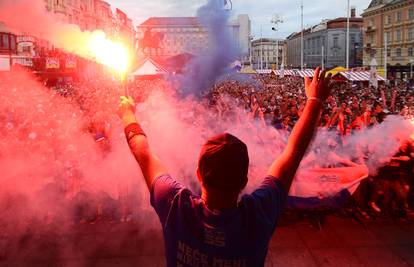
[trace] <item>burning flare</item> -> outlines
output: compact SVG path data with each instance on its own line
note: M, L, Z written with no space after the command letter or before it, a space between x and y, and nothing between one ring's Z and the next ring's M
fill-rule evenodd
M93 59L99 63L111 68L112 69L121 74L124 74L127 70L129 66L129 56L127 48L120 42L113 41L107 38L104 32L100 31L94 31L91 35L89 40L87 44L90 51L90 55Z

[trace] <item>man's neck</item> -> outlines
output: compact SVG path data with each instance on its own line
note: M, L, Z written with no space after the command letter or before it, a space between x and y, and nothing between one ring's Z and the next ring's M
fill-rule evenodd
M218 192L214 190L210 190L208 193L203 187L202 191L202 195L201 197L205 205L211 210L226 211L237 207L238 195L239 194L230 193L226 193Z

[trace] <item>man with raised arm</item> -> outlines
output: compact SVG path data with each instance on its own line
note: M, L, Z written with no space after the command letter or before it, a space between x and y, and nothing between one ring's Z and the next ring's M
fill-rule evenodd
M239 195L248 182L248 172L249 160L247 146L233 135L226 133L210 138L202 148L198 162L197 174L202 190L201 196L195 195L171 177L159 158L151 150L144 132L138 123L134 113L133 102L131 98L122 97L119 112L124 125L126 138L131 150L141 169L150 193L150 201L158 216L162 225L166 252L167 266L264 266L269 243L285 204L290 187L298 167L313 137L322 109L323 104L331 91L330 76L326 77L326 70L320 76L320 68L317 68L313 80L305 78L306 95L308 99L302 115L293 129L286 148L280 157L274 161L260 187L250 195L244 195L239 200Z

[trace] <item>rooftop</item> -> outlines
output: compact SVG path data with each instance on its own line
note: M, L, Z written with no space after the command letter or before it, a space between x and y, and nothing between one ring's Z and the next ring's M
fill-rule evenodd
M198 18L194 17L151 17L142 23L140 26L199 26Z

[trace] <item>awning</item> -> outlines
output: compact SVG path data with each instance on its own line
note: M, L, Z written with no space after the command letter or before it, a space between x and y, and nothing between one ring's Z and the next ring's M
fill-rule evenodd
M369 81L370 79L370 71L349 71L347 72L340 72L339 74L346 78L347 80L355 82ZM377 77L378 81L385 81L385 79L381 76L377 74Z
M253 68L249 66L250 67L246 67L240 70L239 73L242 74L257 74L257 73Z
M314 70L312 69L308 69L304 70L298 70L297 73L300 77L313 77L314 75Z
M295 71L293 70L287 70L281 71L283 70L274 70L275 75L280 76L282 76L282 71L283 73L283 75L286 76L293 76L295 75Z
M142 76L161 75L166 74L167 72L162 66L150 58L146 58L133 73L132 73L128 76Z
M271 74L272 72L272 70L270 69L259 69L255 71L259 74Z

